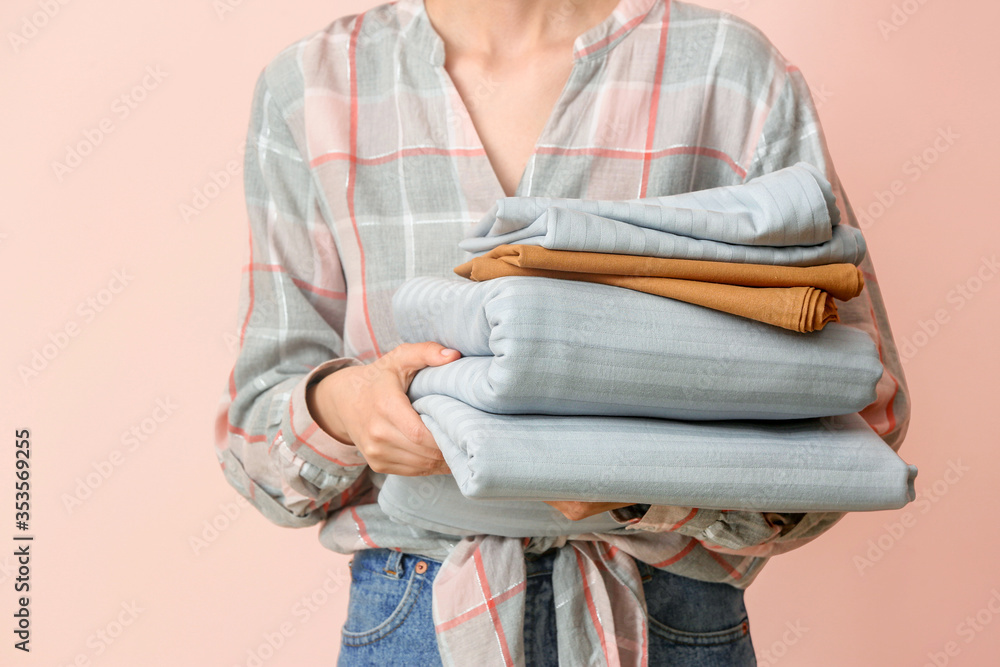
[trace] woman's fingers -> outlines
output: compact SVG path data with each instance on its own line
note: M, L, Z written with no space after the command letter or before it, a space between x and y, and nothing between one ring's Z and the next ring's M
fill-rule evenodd
M394 424L386 423L383 429L380 429L380 438L376 444L379 450L385 453L385 456L398 456L404 451L407 455L409 461L417 460L425 461L427 466L434 468L438 467L444 462L444 458L439 449L416 444L397 428Z
M412 407L404 394L395 393L384 397L378 402L376 414L369 421L363 450L370 467L377 472L410 475L444 474L450 471L432 435Z
M401 447L394 443L379 443L370 447L371 455L366 449L366 460L373 471L381 473L409 476L419 476L450 473L445 460L430 458L408 449Z
M576 521L608 511L632 505L633 503L591 502L577 501L544 501L548 504L558 510L571 520Z
M429 366L439 366L461 358L461 353L432 342L400 345L372 364L359 369L344 369L334 383L324 386L331 398L329 407L322 401L312 402L321 409L325 407L336 413L337 419L325 420L331 430L341 423L347 439L361 449L370 467L376 472L407 475L445 474L450 471L432 435L413 408L406 394L413 377L418 371Z
M379 406L379 417L394 429L401 444L407 444L427 456L442 458L439 448L432 435L418 414L413 408L406 395L402 393L394 393L384 397Z

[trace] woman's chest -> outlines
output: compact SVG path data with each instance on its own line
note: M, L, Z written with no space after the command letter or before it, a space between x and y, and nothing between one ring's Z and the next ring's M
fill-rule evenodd
M514 197L527 165L539 143L544 143L549 123L573 70L572 45L568 43L563 50L553 53L551 57L528 57L505 61L486 67L478 63L455 59L446 66L450 81L464 104L469 123L473 126L468 132L478 139L505 195Z

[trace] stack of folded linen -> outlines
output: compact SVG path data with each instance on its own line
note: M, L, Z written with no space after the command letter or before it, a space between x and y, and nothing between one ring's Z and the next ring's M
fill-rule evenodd
M849 263L828 264L814 267L792 267L556 250L529 245L503 245L454 269L459 275L479 282L506 276L531 276L599 283L658 295L723 311L800 332L816 331L838 320L835 298L845 302L859 295L865 285L859 268Z
M515 275L581 280L629 288L713 308L798 331L812 332L837 319L834 297L843 302L860 294L865 282L857 266L866 254L860 231L839 225L839 212L830 186L818 169L807 163L799 163L744 184L664 197L617 202L519 197L500 199L461 245L479 256L455 269L458 274L476 281Z
M436 486L433 500L412 511L418 479L388 475L378 501L389 515L428 528L512 536L544 534L561 526L550 507L533 520L503 521L504 503L522 510L528 500L592 500L781 512L895 509L912 500L915 468L902 461L856 413L873 402L882 367L875 344L865 332L837 323L834 300L856 297L864 285L856 266L866 252L859 231L841 225L829 185L813 166L801 163L742 185L629 202L600 202L526 197L502 199L461 245L478 256L455 271L468 279L418 278L406 282L394 296L394 315L403 341L432 340L463 352L463 359L417 373L409 394L446 458L454 477ZM586 525L593 532L620 526L600 516ZM476 512L476 499L489 501L490 512Z

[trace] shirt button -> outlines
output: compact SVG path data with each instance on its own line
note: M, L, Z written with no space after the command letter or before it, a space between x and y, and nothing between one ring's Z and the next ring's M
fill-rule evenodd
M415 569L416 573L421 574L425 573L427 569L428 565L425 561L421 560L416 564Z

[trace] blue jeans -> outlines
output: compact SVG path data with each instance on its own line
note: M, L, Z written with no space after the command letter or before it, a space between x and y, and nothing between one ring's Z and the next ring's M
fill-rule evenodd
M405 665L424 667L440 666L431 609L431 587L441 562L385 549L372 549L356 552L351 563L352 578L348 615L343 629L338 667ZM725 584L708 583L672 574L638 561L649 612L649 667L742 667L756 665L742 591ZM557 667L556 627L551 574L555 552L528 557L524 639L527 667Z

